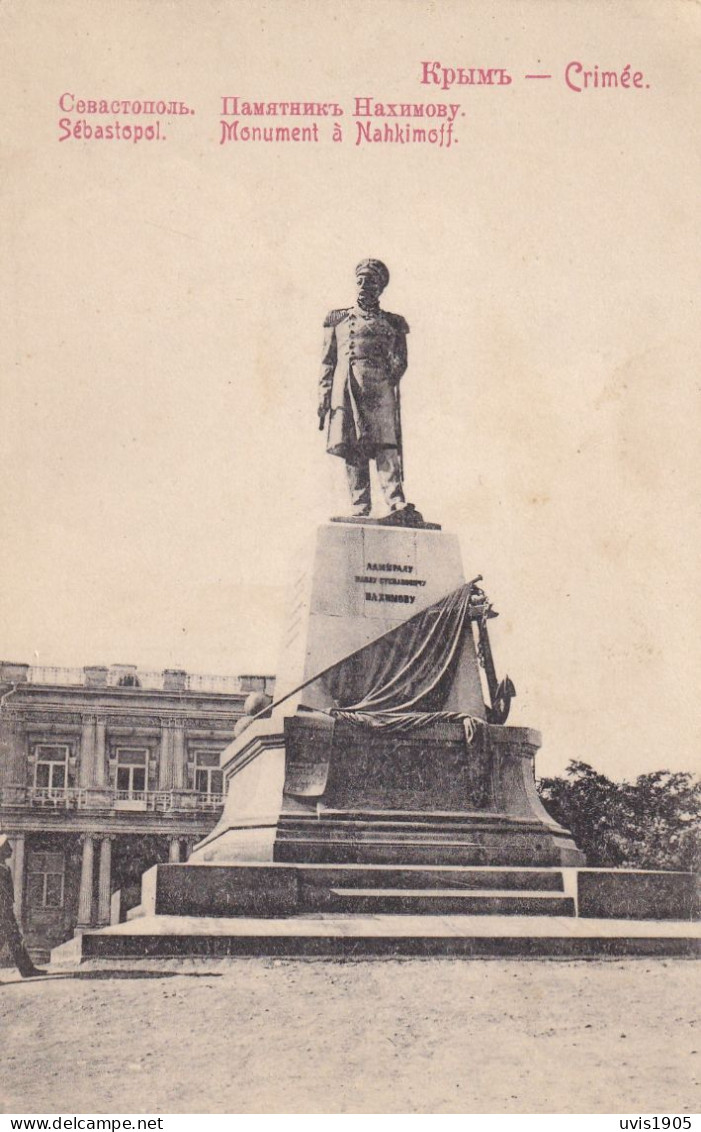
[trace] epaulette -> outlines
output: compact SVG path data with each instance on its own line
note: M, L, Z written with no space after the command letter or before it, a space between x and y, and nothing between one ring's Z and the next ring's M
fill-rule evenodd
M410 329L405 319L400 315L389 312L384 312L387 319L393 326L396 331L401 333L408 334Z
M324 327L334 327L340 323L349 314L350 308L343 308L330 311L324 321Z

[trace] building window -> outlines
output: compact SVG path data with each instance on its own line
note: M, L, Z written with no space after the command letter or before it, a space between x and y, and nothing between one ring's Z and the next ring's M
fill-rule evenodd
M130 748L117 748L116 790L129 798L146 791L147 750Z
M133 674L126 674L119 677L117 681L117 687L127 687L140 688L141 684L137 676Z
M35 787L52 791L65 791L68 783L68 762L69 748L65 746L41 744L35 748L36 763L35 770Z
M64 897L64 881L65 861L63 852L43 851L32 850L29 855L28 874L28 898L30 906L37 909L59 909L63 907Z
M222 773L219 767L219 753L199 751L195 755L195 788L198 793L208 795L213 794L220 795L222 791Z

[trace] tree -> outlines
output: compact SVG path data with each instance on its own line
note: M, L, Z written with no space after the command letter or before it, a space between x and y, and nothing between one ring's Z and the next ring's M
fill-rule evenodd
M701 860L701 782L694 782L692 774L663 770L639 776L634 783L612 781L585 762L571 760L563 777L543 778L538 785L541 800L553 817L571 831L578 847L584 851L590 866L621 867L698 871Z

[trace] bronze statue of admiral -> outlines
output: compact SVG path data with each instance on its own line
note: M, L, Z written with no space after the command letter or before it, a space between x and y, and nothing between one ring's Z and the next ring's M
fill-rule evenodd
M410 329L403 317L380 309L380 295L389 282L389 270L380 260L366 258L356 268L357 298L354 306L331 311L325 320L322 370L319 385L319 429L323 429L327 419L327 452L345 459L352 517L361 518L370 514L371 500L369 460L375 460L380 484L390 515L388 521L411 525L421 518L412 506L406 503L403 487L402 448L399 383L407 367L407 335Z

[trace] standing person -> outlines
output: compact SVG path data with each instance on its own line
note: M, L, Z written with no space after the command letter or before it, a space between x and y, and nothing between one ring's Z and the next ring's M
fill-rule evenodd
M23 978L27 978L46 974L46 972L36 967L26 949L14 912L14 889L12 876L7 863L12 854L12 846L6 835L0 834L0 945L7 944L15 964Z
M385 502L389 510L388 522L411 525L422 519L404 497L399 402L399 382L407 367L407 336L409 329L404 317L381 310L379 302L380 295L389 282L389 271L382 261L366 258L356 268L357 299L354 307L332 310L324 322L324 343L318 413L321 430L328 416L327 452L345 459L352 517L368 516L371 509L369 460L374 458Z

